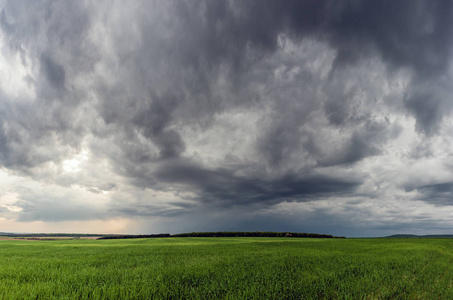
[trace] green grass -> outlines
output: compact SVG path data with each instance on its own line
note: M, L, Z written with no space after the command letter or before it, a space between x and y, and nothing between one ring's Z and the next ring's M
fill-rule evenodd
M0 299L204 299L453 299L453 239L303 239L281 238L164 238L160 239L27 241L0 241Z

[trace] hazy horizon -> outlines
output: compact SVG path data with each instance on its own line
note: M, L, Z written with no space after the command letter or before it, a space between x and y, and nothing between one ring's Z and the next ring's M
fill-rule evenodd
M393 234L450 234L453 227L453 66L452 62L453 28L453 2L444 0L360 1L309 0L305 1L209 0L95 1L70 1L0 0L0 232L128 233L135 234L207 231L283 231L316 233L355 237L387 236Z

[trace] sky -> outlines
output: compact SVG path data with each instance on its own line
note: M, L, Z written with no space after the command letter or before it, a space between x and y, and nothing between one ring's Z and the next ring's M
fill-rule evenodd
M399 233L428 234L453 234L453 2L440 0L342 0L271 1L263 0L212 1L208 0L93 1L0 0L0 232L124 233L139 234L203 231L283 231L320 233L345 236L381 236Z

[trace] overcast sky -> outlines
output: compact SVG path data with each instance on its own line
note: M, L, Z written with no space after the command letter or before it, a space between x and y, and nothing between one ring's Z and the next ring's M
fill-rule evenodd
M162 233L201 231L277 231L311 232L350 236L372 236L399 233L453 233L453 30L452 1L433 0L270 1L248 0L228 1L170 0L134 1L72 1L0 0L0 231L17 232Z

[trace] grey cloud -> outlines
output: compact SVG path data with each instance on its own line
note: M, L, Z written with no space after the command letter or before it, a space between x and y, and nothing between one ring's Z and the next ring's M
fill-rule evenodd
M5 11L3 9L0 14L0 25L1 27L4 31L9 33L12 34L14 33L14 27L8 22Z
M29 175L33 173L33 168L50 161L58 162L69 156L72 151L72 147L77 147L81 141L83 129L75 124L74 119L74 115L78 112L60 107L50 107L36 103L36 106L21 104L5 106L5 116L0 122L2 122L1 146L3 159L0 163L4 166Z
M418 186L414 187L408 187L405 189L412 190L416 190L422 195L419 199L433 204L442 206L447 205L452 205L453 201L452 202L453 190L453 183L449 182L441 182L443 183L438 183Z
M401 1L397 3L390 1L359 1L339 2L325 1L305 2L289 1L283 4L263 5L249 14L252 18L250 22L261 23L257 20L269 20L260 26L274 29L275 35L288 31L291 36L301 38L309 36L325 40L337 50L336 64L341 65L354 63L358 60L371 56L377 51L387 63L390 70L402 67L407 67L413 70L422 81L433 77L437 79L448 71L452 44L452 1ZM418 105L417 97L413 103L408 105L409 111L415 115L419 129L427 133L435 133L435 128L439 123L442 117L442 113L435 113L442 110L446 107L431 101L428 111L424 113L424 108ZM337 124L344 118L345 110L334 103L330 102L326 108L331 121ZM272 10L276 18L265 18L266 9ZM257 8L249 3L244 9ZM424 98L428 101L433 97L427 94ZM305 16L305 12L310 12L310 16ZM276 40L276 35L269 40ZM414 82L414 89L419 82Z
M177 217L185 215L197 206L190 204L174 202L171 202L164 206L153 205L147 204L131 204L126 207L122 206L116 207L112 207L111 210L112 214L116 214L122 216L126 215L129 216L154 217L158 216L163 217Z
M141 129L142 133L148 138L150 138L159 149L161 158L169 158L178 157L185 149L184 143L177 131L165 127L172 121L171 112L175 104L173 96L169 96L164 99L154 100L149 108L141 110L134 118L132 122L136 127Z
M327 101L324 106L324 111L330 123L336 126L341 126L345 124L349 120L351 116L350 106L348 102L353 96L352 92L348 92L340 96L333 97Z
M429 91L421 92L417 90L420 83L431 78L435 81L441 79L448 70L452 47L452 1L401 1L397 3L389 1L364 1L360 2L350 2L340 9L341 13L336 21L332 22L331 40L338 50L337 61L343 61L350 62L361 56L368 47L377 49L390 69L395 69L401 67L407 67L415 71L416 77L408 93L412 94L411 90L415 90L415 95L406 101L406 106L416 119L418 131L431 135L437 133L437 129L445 113L445 108L451 109L439 101L436 89L442 89L442 87L434 87ZM334 112L331 117L337 116Z
M391 1L350 1L335 5L338 10L332 13L329 25L333 42L340 52L339 57L347 60L362 53L363 43L376 47L390 66L398 65L412 67L420 74L428 76L445 70L445 62L448 61L451 49L451 1L400 1L396 3Z
M97 186L95 186L87 187L87 190L91 192L96 193L108 192L113 191L119 187L114 183L104 183Z
M50 195L45 195L30 191L21 191L20 200L14 203L14 206L21 208L21 211L15 213L16 218L20 222L45 221L50 222L84 220L97 220L106 218L108 215L94 206L86 203L81 203L68 195L65 197L61 197Z
M269 180L261 178L243 178L234 175L233 171L225 170L207 170L195 165L184 163L178 163L176 164L167 164L160 168L155 174L156 178L169 184L182 184L190 190L197 192L201 201L215 202L219 202L221 206L242 205L246 204L259 203L275 204L280 201L287 200L305 201L312 200L320 196L333 195L346 195L353 192L360 182L356 181L340 179L324 176L305 176L289 174L277 179Z
M89 16L83 6L75 3L65 2L50 3L37 1L23 2L7 1L1 11L1 22L7 49L14 55L15 51L20 55L23 66L33 71L25 79L34 93L16 100L12 95L3 95L3 104L0 108L2 135L2 157L0 164L24 174L33 176L33 169L51 161L60 162L80 147L80 142L87 130L80 118L82 109L79 105L85 100L86 92L74 87L74 78L92 68L96 52L86 40L87 29L89 25Z
M416 127L418 131L427 135L428 136L438 133L439 128L442 124L442 120L447 116L451 114L453 104L450 97L452 90L450 84L451 76L445 75L441 77L436 77L429 79L413 81L413 86L409 93L407 93L404 100L404 104L410 112L412 112L416 118Z
M318 161L319 165L324 166L328 166L354 163L366 157L375 155L380 154L381 150L375 145L379 143L374 142L372 137L370 138L361 138L360 135L353 135L346 143L345 147L333 155L325 157L321 157Z
M184 2L178 2L165 13L176 13L180 18L170 24L172 31L170 38L164 39L160 32L152 31L146 35L144 30L155 24L142 18L139 26L144 43L134 50L135 55L131 58L126 57L128 52L119 52L120 57L124 57L124 66L132 76L123 83L138 88L135 92L139 97L118 99L118 107L110 94L99 94L105 97L100 113L106 121L127 128L127 122L132 122L159 150L161 157L178 157L185 151L184 143L176 128L169 128L176 123L205 117L236 104L233 99L224 99L214 96L209 80L219 74L221 65L231 65L233 71L227 79L234 82L233 77L244 78L246 70L277 49L277 37L284 32L297 40L308 36L327 41L338 50L337 61L346 55L373 55L367 49L375 47L391 65L412 66L417 72L434 69L422 54L415 59L405 47L423 52L427 49L410 46L420 43L431 46L431 39L423 37L429 33L420 32L413 19L403 18L405 11L415 12L417 22L427 23L429 18L419 15L420 11L427 11L434 16L437 10L434 5L421 3L413 5L407 1L400 4L367 2L341 5L336 6L325 1L309 2L289 2L284 4L251 2L202 2L198 5L190 5ZM278 123L272 123L268 131L263 133L261 150L271 166L276 166L291 153L297 153L301 147L298 142L301 136L300 127L304 125L304 116L317 107L309 104L321 101L310 94L294 101L307 104L298 109L291 102L293 95L286 95L289 104L275 107L275 118L283 120ZM343 157L332 159L327 164L354 162L362 158L379 153L380 143L386 139L362 138L363 134L354 133L344 151ZM331 98L325 107L327 115L334 126L343 126L346 119L351 120L351 106L346 102ZM129 109L122 101L136 106L133 119L126 117ZM432 39L445 37L433 26ZM169 95L169 90L183 90L174 96L158 96L163 93ZM249 48L257 51L258 56L251 57L246 54ZM423 123L423 116L415 112L417 119ZM342 96L348 99L354 95L346 93ZM197 32L196 37L185 32ZM190 110L191 106L201 108L197 110ZM393 36L388 38L389 27ZM144 90L153 92L140 95ZM294 113L294 117L288 116L287 112ZM379 20L386 18L388 22L384 23ZM180 111L188 107L184 115ZM154 71L159 70L160 79ZM264 18L272 14L275 18ZM299 80L313 80L307 77ZM435 18L434 22L444 22ZM168 63L162 66L159 61ZM143 157L150 157L145 152ZM126 37L120 34L118 38ZM162 44L155 43L162 40ZM250 100L241 98L245 102ZM424 5L429 7L423 10Z
M267 207L286 200L304 202L332 196L344 197L355 194L365 182L348 176L361 173L356 166L368 157L383 155L388 144L398 137L401 131L398 116L415 117L417 133L428 136L438 134L443 122L451 113L449 63L451 59L452 21L451 1L314 1L199 1L119 2L115 5L96 1L84 2L6 1L0 12L0 26L6 52L20 55L23 66L30 72L27 82L33 88L32 99L18 99L0 90L0 165L38 180L69 186L77 183L95 194L103 191L124 192L123 187L130 185L137 189L163 191L190 191L192 196L180 196L213 209L245 205ZM86 208L59 198L51 204L31 196L17 204L23 208L21 220L51 220L101 218L97 211L85 218L81 213ZM116 197L109 213L130 216L180 216L197 205L171 202L167 208L154 204L152 198L130 204L125 196L124 205ZM100 174L90 170L79 176L62 175L62 163L81 151L82 146L89 150L93 167L104 160L113 173ZM408 84L398 95L385 99L390 79L397 78L399 70L407 70ZM422 195L431 196L446 204L446 195L441 186L417 187ZM238 144L227 148L230 132L238 128L241 133L233 142ZM218 141L225 143L225 153L210 153ZM326 167L336 171L336 176L319 175ZM75 211L73 216L64 213L57 217L59 211ZM372 69L382 75L376 79L368 69ZM244 115L236 121L233 117L239 112ZM378 61L383 67L372 65L369 61ZM92 175L108 177L92 180ZM223 136L214 131L221 127Z
M417 129L429 135L437 131L438 130L439 122L442 117L442 110L439 99L433 98L433 95L424 93L414 96L406 101L409 110L413 112L416 117L417 121Z
M131 71L131 80L124 82L138 88L137 94L151 90L138 98L123 99L131 104L138 99L137 111L132 119L119 116L124 111L123 104L117 106L107 94L100 94L106 98L100 112L108 123L132 122L159 150L161 158L179 157L185 151L185 144L174 124L188 122L203 123L214 114L248 102L253 107L257 98L243 98L237 93L232 92L229 99L215 96L211 80L221 73L226 74L232 88L236 87L239 80L247 78L248 71L278 48L278 35L288 34L290 38L299 41L306 37L316 38L327 42L337 50L336 62L344 61L346 54L369 58L378 51L389 66L396 67L410 66L418 74L432 74L434 69L441 73L440 65L444 62L431 61L426 57L428 52L439 59L445 59L449 44L442 48L438 41L449 36L437 25L449 21L444 17L437 19L436 14L444 9L437 8L437 4L404 2L397 4L389 2L356 2L336 5L327 1L274 3L244 2L197 2L197 6L178 1L164 13L175 13L180 17L174 22L165 21L172 30L169 36L154 30L147 34L140 32L144 42L134 49L134 57L126 60L128 52L118 53L128 62L123 65ZM275 120L261 137L259 149L270 166L278 167L283 159L301 150L300 138L305 116L318 107L309 103L321 104L321 100L312 95L297 96L289 94L284 101L276 102L282 108L275 107ZM354 162L371 155L377 155L386 139L362 139L362 134L354 133L342 158L331 159L327 164ZM355 118L362 117L361 123L367 122L368 115L355 116L348 101L354 95L347 92L342 96L345 100L329 99L324 107L332 126L341 127ZM422 127L428 128L434 121L426 120L420 110L408 105L409 111L413 113ZM153 26L154 22L139 18L142 31ZM298 108L293 104L286 105L289 99L305 104ZM221 66L227 66L234 72L222 72ZM415 58L409 48L420 52ZM348 58L350 65L358 59ZM301 77L299 82L313 79ZM175 96L160 96L169 94L170 89ZM426 18L421 12L429 12ZM430 109L438 109L435 103ZM407 12L415 17L406 17ZM235 98L241 99L242 103L238 103ZM291 88L297 88L296 81ZM437 118L436 114L427 119ZM150 157L145 152L142 157ZM415 47L421 43L424 47ZM266 18L270 14L274 18Z
M424 140L422 140L422 141L414 146L408 154L410 158L417 160L417 159L421 159L434 156L433 155L433 153L432 146Z
M234 1L219 3L205 2L205 15L210 34L216 37L207 44L216 51L208 52L223 57L236 52L240 53L248 41L257 48L273 50L276 48L276 37L283 32L289 32L293 38L302 38L312 36L328 40L339 52L337 57L339 61L353 61L363 55L368 55L369 49L376 48L390 65L409 66L414 68L421 74L430 74L445 71L445 63L449 58L451 47L451 2L447 0L434 2L430 1L412 1L406 0L397 2L389 1L345 1L341 2L331 1L287 1L280 3L253 1ZM183 17L188 17L190 9L184 3ZM233 49L227 41L238 42ZM191 16L198 15L191 12Z
M297 128L297 124L293 124L293 126L289 126L292 124L273 124L273 128L272 128L267 131L259 142L259 151L269 166L274 167L278 167L284 160L288 158L290 154L294 152L298 152L298 146L297 139L299 135Z
M65 81L65 72L64 68L60 64L56 62L49 56L45 54L41 54L41 64L43 68L43 72L45 77L49 82L52 86L54 88L58 90L64 89Z
M377 121L370 118L363 124L358 124L352 132L350 136L341 147L340 147L332 154L325 156L322 155L318 156L318 164L321 166L329 166L345 164L351 164L357 162L366 157L380 155L383 151L383 145L385 145L388 140L398 135L399 129L397 124L390 124L385 121ZM313 149L318 151L316 152L320 153L319 149Z

